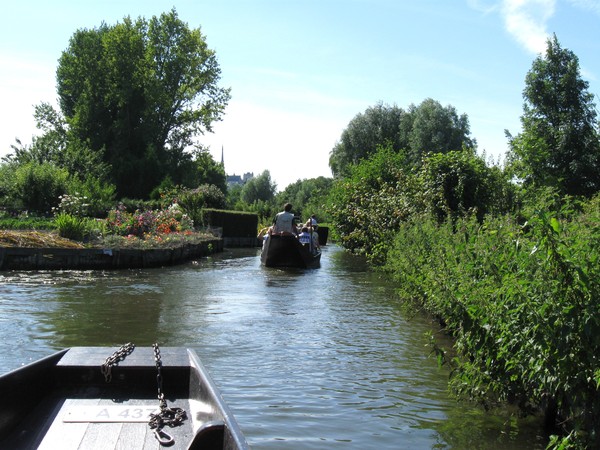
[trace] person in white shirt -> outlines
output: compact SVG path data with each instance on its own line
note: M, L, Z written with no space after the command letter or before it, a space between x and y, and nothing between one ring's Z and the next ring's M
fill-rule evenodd
M291 212L292 206L289 202L284 205L284 210L276 215L275 219L272 234L291 234L296 235L297 233L294 214Z

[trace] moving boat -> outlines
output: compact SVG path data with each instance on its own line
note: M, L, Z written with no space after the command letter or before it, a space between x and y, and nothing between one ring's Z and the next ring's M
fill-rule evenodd
M272 234L267 237L263 244L261 255L261 263L268 267L286 267L315 268L320 266L321 253L320 250L315 253L312 252L308 244L303 244L293 235L286 235Z
M0 448L29 449L143 449L167 447L171 449L212 449L227 450L250 449L239 427L216 387L194 351L179 347L153 347L136 348L130 343L118 349L106 347L76 347L64 350L0 376Z

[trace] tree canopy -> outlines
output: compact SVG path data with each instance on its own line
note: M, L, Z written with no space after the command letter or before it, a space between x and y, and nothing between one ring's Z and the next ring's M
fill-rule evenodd
M248 204L252 204L260 201L267 202L273 199L276 191L276 184L272 183L270 172L267 169L257 176L247 181L244 185L241 191L241 200Z
M57 85L60 107L74 138L99 155L111 168L110 173L119 195L143 198L168 175L177 183L182 182L182 166L189 166L192 157L187 150L196 144L195 139L211 128L213 122L219 120L230 97L229 90L217 86L221 73L214 51L209 49L200 29L192 29L180 19L174 9L150 20L127 18L113 26L104 24L94 29L80 29L71 37L68 48L61 55L57 72Z
M594 96L588 92L589 83L581 78L578 59L574 53L561 47L556 36L548 40L546 52L535 59L526 77L526 86L523 92L524 101L524 110L521 119L523 132L513 138L507 131L510 145L509 162L516 175L528 185L557 187L562 194L591 196L600 190L600 145L594 100Z
M453 106L443 106L435 100L428 98L418 105L411 104L406 111L394 105L390 106L380 103L355 116L342 133L340 140L335 145L330 154L329 164L334 176L348 175L348 167L375 153L380 146L391 146L394 152L405 154L405 163L411 166L418 166L426 153L446 153L453 150L460 150L464 147L471 148L475 147L476 141L470 137L470 129L467 114L459 115Z

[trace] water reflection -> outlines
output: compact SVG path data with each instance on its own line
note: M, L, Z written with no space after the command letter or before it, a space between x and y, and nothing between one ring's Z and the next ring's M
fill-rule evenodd
M119 345L130 340L140 346L157 341L164 345L192 347L196 350L222 390L253 449L392 448L541 448L537 423L518 422L503 412L490 415L471 405L455 402L447 393L448 373L428 357L426 332L433 326L425 317L407 315L394 299L394 286L366 269L365 262L334 247L325 247L320 270L278 270L261 267L257 250L243 248L173 268L114 272L61 272L1 273L0 278L0 372L64 347L79 345Z

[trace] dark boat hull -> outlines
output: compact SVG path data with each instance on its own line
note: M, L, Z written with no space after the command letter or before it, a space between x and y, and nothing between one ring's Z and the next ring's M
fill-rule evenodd
M329 228L325 226L319 226L316 231L319 237L319 244L320 246L324 246L327 244L329 232Z
M320 266L321 252L313 254L308 247L301 244L296 237L284 235L271 235L264 243L261 255L261 263L267 267L287 267L310 268L315 268Z
M138 348L112 369L112 381L107 383L99 368L116 348L98 347L77 347L65 350L4 375L0 379L0 448L49 448L72 449L159 448L158 442L148 424L148 413L159 411L157 395L157 371L152 348ZM249 448L236 422L208 374L192 349L167 347L161 350L163 390L170 408L184 408L187 418L179 427L163 427L175 440L169 449L220 449L229 450Z

